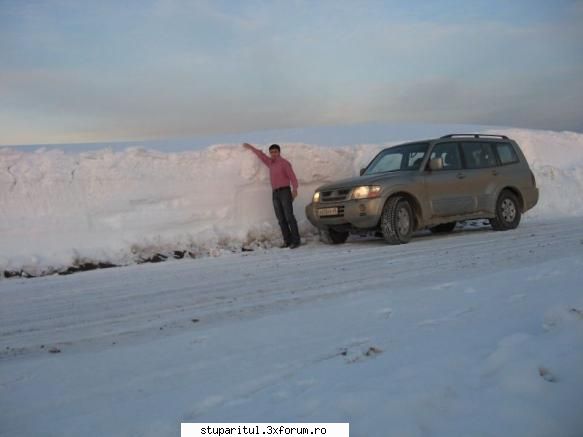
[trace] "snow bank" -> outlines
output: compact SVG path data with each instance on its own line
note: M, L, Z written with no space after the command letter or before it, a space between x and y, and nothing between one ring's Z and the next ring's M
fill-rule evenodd
M117 152L110 149L74 154L56 150L41 150L30 153L7 148L0 150L0 271L21 271L33 276L60 271L87 263L126 264L156 259L157 253L170 257L213 255L249 248L266 247L279 243L280 237L272 209L267 168L253 155L238 145L216 145L201 151L166 153L138 148ZM527 216L540 218L583 214L583 134L510 129L502 132L517 140L532 164L541 192L540 204ZM302 144L282 144L284 156L292 162L300 183L300 194L294 206L303 236L309 239L314 230L305 218L304 209L316 187L326 182L354 175L383 147L391 143L334 148Z
M134 148L121 152L106 150L75 155L56 150L25 153L10 149L0 150L0 271L22 271L34 276L88 263L125 264L147 260L159 254L170 256L199 256L240 250L244 247L270 246L279 243L280 235L271 204L271 192L267 168L252 154L238 145L217 145L202 151L166 153ZM303 212L315 188L322 183L358 173L359 166L372 156L381 146L363 146L328 149L299 144L284 145L285 156L293 163L301 186L295 208L303 235L309 235L311 228Z

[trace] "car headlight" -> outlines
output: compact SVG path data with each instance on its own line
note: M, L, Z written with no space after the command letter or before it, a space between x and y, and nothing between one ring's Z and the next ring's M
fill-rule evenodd
M352 194L352 199L362 199L378 197L380 195L381 187L379 186L360 186L353 189Z
M313 196L313 199L312 199L314 203L318 203L320 200L320 192L315 192Z

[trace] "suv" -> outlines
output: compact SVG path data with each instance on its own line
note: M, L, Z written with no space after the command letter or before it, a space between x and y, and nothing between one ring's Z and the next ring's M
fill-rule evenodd
M310 222L319 229L322 241L333 244L344 243L351 232L358 233L369 231L380 233L389 244L408 243L414 231L428 227L433 233L445 233L453 231L457 221L472 219L488 219L494 230L509 230L517 227L523 213L536 205L539 195L534 175L517 143L503 135L465 134L450 134L437 139L408 143L384 149L360 172L360 176L331 183L317 189L310 204L306 206L306 215Z

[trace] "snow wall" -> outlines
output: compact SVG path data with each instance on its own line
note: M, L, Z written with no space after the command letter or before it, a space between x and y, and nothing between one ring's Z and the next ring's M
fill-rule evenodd
M32 276L62 272L71 267L92 263L123 265L170 257L218 255L280 244L281 238L272 207L268 170L254 155L238 145L215 145L201 151L167 153L133 147L117 153L110 149L73 154L57 150L22 152L15 148L0 149L0 272L17 272ZM516 139L521 145L534 171L541 194L539 204L524 216L526 220L583 215L583 134L515 129L495 131ZM394 143L388 142L383 144L331 148L314 145L281 143L283 156L291 161L300 183L299 196L293 206L303 237L310 240L315 231L305 218L304 209L318 185L337 179L353 176L381 149Z

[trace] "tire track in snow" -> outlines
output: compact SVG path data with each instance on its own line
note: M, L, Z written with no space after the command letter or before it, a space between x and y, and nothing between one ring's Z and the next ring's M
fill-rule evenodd
M33 280L3 281L0 290L0 357L39 352L41 344L67 343L72 346L94 343L108 344L123 338L148 337L171 334L193 326L192 318L198 318L205 323L219 323L224 319L254 317L273 311L281 311L319 300L336 298L356 293L399 292L413 279L431 284L440 276L464 266L474 275L502 268L513 268L560 257L566 245L580 245L583 240L583 218L539 224L529 224L512 232L470 231L444 236L415 238L410 245L388 246L376 241L355 241L343 246L310 245L295 251L271 251L200 260L119 269L113 274L108 271L95 271L67 277L38 278Z

